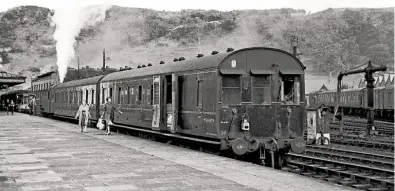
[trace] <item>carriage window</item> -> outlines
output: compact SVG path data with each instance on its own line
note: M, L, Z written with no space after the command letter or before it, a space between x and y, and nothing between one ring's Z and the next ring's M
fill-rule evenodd
M127 104L128 104L132 103L130 102L131 100L131 93L128 92L131 92L131 88L129 85L127 92L128 90L127 99Z
M151 83L150 94L150 105L153 105L154 94L153 96L154 93L153 92L153 86Z
M113 101L113 90L112 92L113 88L109 88L109 96Z
M153 90L154 88L153 97L153 104L155 105L159 104L160 92L159 94L160 88L159 84L158 82L154 82L154 85Z
M122 99L123 99L123 104L126 104L127 103L128 95L128 90L125 86L123 89L124 94L122 95L124 95Z
M139 85L138 88L138 92L137 101L139 101L135 104L140 105L141 105L142 96L143 92L143 88L142 85Z
M102 89L102 97L101 95L102 104L106 103L105 102L105 90L107 89L103 88Z
M118 89L118 93L116 94L118 94L117 98L117 102L118 104L122 104L122 101L121 100L123 95L122 90L122 89L120 86Z
M253 76L252 79L252 100L253 104L270 104L271 102L271 79L270 75L261 75L259 76Z
M152 105L152 85L148 85L147 92L147 97L146 95L147 99L147 105Z
M202 107L203 97L203 88L202 90L203 81L199 80L198 82L197 89L197 105L198 107Z
M69 95L69 103L72 103L72 92L70 90Z
M281 101L283 101L287 104L292 104L299 105L300 103L300 83L299 76L284 75L282 79L283 79L282 88L284 99ZM323 99L326 100L325 96Z
M135 98L134 100L135 96L134 92L135 94L134 88L132 85L131 90L131 94L130 92L131 96L130 94L131 98L130 97L131 101L131 104L134 105L135 103Z
M240 104L241 100L240 78L240 75L225 75L223 76L222 77L222 101L224 105L235 104Z
M87 90L85 90L85 97L86 99L85 100L88 105L89 103L89 91Z
M80 93L80 103L82 103L83 99L83 90L81 90Z
M92 90L91 99L91 103L94 104L95 102L95 95L94 97L95 93L95 90Z

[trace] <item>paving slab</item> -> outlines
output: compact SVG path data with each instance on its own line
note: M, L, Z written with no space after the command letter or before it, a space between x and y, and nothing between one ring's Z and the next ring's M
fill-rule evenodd
M77 125L35 116L16 113L12 116L0 112L0 190L96 190L147 190L152 191L173 190L238 190L255 190L274 191L291 190L295 191L324 190L338 191L343 190L356 190L327 182L290 173L205 153L134 137L115 133L109 136L105 136L103 131L96 129L90 128L86 134L80 133L80 129Z

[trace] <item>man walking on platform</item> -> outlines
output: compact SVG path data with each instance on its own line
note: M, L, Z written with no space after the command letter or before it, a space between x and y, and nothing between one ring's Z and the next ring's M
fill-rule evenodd
M8 98L5 104L5 106L7 110L7 116L9 112L9 108L10 102Z
M28 103L29 110L29 114L30 116L33 115L33 111L35 106L35 101L34 96L30 96L29 105Z
M11 110L12 114L13 115L15 107L15 104L13 100L11 100L11 103L9 105L9 109ZM8 113L7 112L7 114L8 114Z

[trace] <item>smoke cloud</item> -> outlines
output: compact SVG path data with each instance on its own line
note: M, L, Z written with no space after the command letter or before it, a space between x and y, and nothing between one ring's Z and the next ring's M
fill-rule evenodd
M99 22L105 19L105 13L113 5L97 5L93 6L83 7L80 6L56 8L52 19L52 24L57 26L55 32L53 36L56 41L57 61L58 71L61 84L66 76L68 66L75 56L75 44L76 42L75 37L80 34L81 29L87 26L94 25Z

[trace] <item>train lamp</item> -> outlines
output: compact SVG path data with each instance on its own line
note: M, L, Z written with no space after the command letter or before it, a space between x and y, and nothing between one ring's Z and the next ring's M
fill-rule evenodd
M248 121L249 117L247 113L245 113L242 117L242 124L241 129L245 131L249 131L249 126L250 126Z
M296 57L298 55L297 52L298 41L298 37L296 36L292 36L291 39L291 44L293 48L293 53Z

